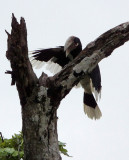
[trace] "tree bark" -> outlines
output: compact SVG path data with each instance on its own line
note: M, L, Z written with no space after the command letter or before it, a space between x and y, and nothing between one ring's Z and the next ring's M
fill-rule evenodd
M12 74L12 84L16 84L22 108L22 127L24 143L24 160L61 160L61 156L60 156L58 144L57 125L57 118L56 111L52 113L52 105L50 99L47 94L47 87L49 87L51 83L48 79L46 74L42 74L42 78L38 79L34 73L28 57L27 36L26 26L25 22L23 18L21 18L20 24L19 24L13 14L12 21L12 27L11 36L8 32L8 49L6 55L9 60L10 60L12 71L6 72Z
M7 71L7 73L12 75L12 85L16 84L22 108L22 121L23 127L22 127L24 142L24 160L61 160L58 144L57 123L57 110L61 101L80 80L89 74L102 59L109 56L113 51L116 48L122 45L129 40L129 23L125 23L118 26L108 31L102 35L97 39L89 44L87 46L80 54L77 58L62 69L62 71L52 77L49 77L43 72L39 79L35 75L28 57L27 34L26 25L24 20L22 17L19 25L16 19L13 14L12 19L12 30L10 35L7 31L8 37L8 49L6 55L11 64L12 71Z

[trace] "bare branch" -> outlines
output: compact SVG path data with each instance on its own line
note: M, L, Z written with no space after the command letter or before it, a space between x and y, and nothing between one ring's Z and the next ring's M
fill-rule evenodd
M76 84L87 74L91 72L100 61L104 58L108 57L113 51L115 49L122 45L129 40L129 22L125 23L124 23L110 30L103 34L94 41L87 45L85 49L81 52L79 56L62 70L59 74L57 74L53 77L54 79L54 83L56 87L56 90L58 90L60 96L57 98L61 99L65 97L69 92L75 84Z
M15 85L15 73L14 75L13 71L10 71L8 70L4 73L7 74L11 74L11 76L12 80L11 85Z

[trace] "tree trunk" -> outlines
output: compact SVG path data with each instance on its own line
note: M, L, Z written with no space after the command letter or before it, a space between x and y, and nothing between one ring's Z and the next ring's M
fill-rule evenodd
M50 100L46 95L47 91L45 87L41 86L40 86L35 89L37 90L34 89L32 94L30 98L29 98L27 103L22 109L23 129L24 146L25 160L61 160L61 158L59 152L58 142L57 127L57 118L56 111L53 115L53 117L51 117L51 110L53 106L50 105Z
M58 107L59 103L53 100L53 104L48 95L48 86L51 90L51 84L46 74L42 74L39 80L34 73L28 57L27 34L25 22L22 17L21 21L19 25L16 19L13 14L12 23L12 29L11 36L7 31L8 37L8 50L6 54L7 58L9 59L11 63L12 71L5 72L12 75L12 85L16 84L19 95L22 108L22 126L24 145L24 160L61 160L61 156L60 156L58 143L57 124L57 117L56 110L53 109Z
M12 85L16 84L22 108L23 135L24 143L24 160L61 160L58 144L57 123L57 110L61 101L79 81L92 71L101 60L106 57L110 55L114 49L122 45L129 40L129 23L125 23L118 26L110 30L102 35L97 39L89 44L87 46L80 54L78 57L62 69L62 71L52 77L47 77L47 75L43 73L39 79L36 76L33 70L28 57L27 34L25 21L22 17L19 25L16 19L13 14L12 21L12 30L10 35L7 31L8 37L8 49L6 55L9 60L10 60L12 71L5 72L12 75Z

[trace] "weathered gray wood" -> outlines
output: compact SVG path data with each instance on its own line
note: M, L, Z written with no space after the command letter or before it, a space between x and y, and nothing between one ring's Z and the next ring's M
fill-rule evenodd
M12 74L12 80L13 84L17 83L16 84L19 95L20 100L22 107L22 122L23 127L22 127L24 142L24 150L25 160L60 160L61 158L59 152L58 144L57 125L57 119L56 112L52 112L52 106L49 98L47 94L46 82L47 76L46 74L42 74L43 79L38 79L33 71L33 70L28 57L27 36L26 26L25 22L23 18L21 18L20 25L14 16L12 18L12 30L10 35L8 32L8 48L6 56L10 60L12 71L7 71L7 73Z
M59 85L59 88L63 87L62 88L59 94L60 94L60 99L64 98L68 93L74 85L78 83L80 79L81 79L93 70L95 67L102 59L107 57L110 56L114 49L115 49L122 45L129 40L129 22L125 23L124 23L110 30L103 34L94 41L88 44L85 49L81 52L79 56L62 70L59 74L55 75L53 79L54 79L54 84L56 84L56 89L57 89Z
M104 58L109 56L113 51L116 48L122 45L129 40L129 22L120 25L110 30L102 35L97 39L89 44L87 46L73 62L64 67L64 69L53 77L49 77L43 72L39 79L36 76L33 70L28 57L27 34L26 25L24 20L22 17L19 25L16 19L13 14L12 19L12 29L11 34L7 33L8 37L8 49L6 55L11 65L12 71L7 71L7 73L12 75L12 84L16 84L22 108L23 133L24 143L24 148L25 160L61 160L61 157L59 153L58 143L57 124L57 117L56 113L60 103L63 98L69 93L73 86L79 82L82 78L92 71L97 64Z

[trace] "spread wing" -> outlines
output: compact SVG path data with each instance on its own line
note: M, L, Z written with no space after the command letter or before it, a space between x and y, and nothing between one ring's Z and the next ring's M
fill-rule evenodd
M38 50L37 50L31 54L33 54L32 58L33 56L33 60L31 61L35 60L43 62L44 60L44 62L48 62L50 60L53 62L58 64L62 67L64 67L69 61L65 54L64 49L64 47L63 46L59 46L61 47L53 48Z
M47 69L48 69L52 72L56 72L56 73L63 67L67 64L69 63L69 59L66 56L66 52L65 54L64 48L63 46L59 46L61 47L53 48L43 49L34 51L32 54L32 58L31 58L32 60L31 61L33 66L37 68L40 68L44 63L42 62L48 62L48 66Z

